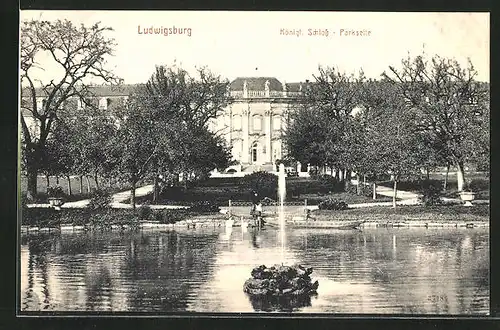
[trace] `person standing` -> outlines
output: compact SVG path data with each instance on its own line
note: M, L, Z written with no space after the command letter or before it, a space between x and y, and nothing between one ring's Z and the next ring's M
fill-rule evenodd
M255 220L256 220L259 227L262 227L264 223L262 215L263 211L263 206L261 201L260 201L256 204L255 211Z
M255 211L257 203L259 202L259 197L257 192L256 191L252 191L251 200L252 204L252 208L250 214L253 216Z

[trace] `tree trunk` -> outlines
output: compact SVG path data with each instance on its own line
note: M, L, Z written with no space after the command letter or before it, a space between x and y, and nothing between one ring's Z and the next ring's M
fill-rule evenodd
M377 186L376 182L374 182L373 185L373 200L376 200L377 196L376 190Z
M58 187L60 183L59 182L59 177L60 176L56 175L56 184Z
M458 162L457 165L457 182L458 190L459 192L463 191L464 185L464 168L462 163Z
M47 191L50 185L50 179L49 175L46 175L46 179Z
M36 199L37 191L37 182L38 168L34 167L30 168L28 168L27 173L27 198L29 201L33 201Z
M68 191L68 195L71 196L72 196L72 193L71 180L69 175L66 176L68 184L67 185Z
M85 178L86 178L87 186L87 191L90 195L91 191L91 187L90 180L88 175L86 175Z
M81 174L79 177L79 190L81 196L83 193L83 177Z
M446 171L444 180L443 191L447 192L448 177L449 173L450 165L449 162L446 167Z
M343 173L344 173L342 169L339 169L339 180L340 182L344 181L344 178Z
M361 182L360 182L361 180L359 174L356 175L357 181L357 195L361 195Z
M184 190L187 191L188 187L188 177L187 172L184 172L183 177L183 182Z
M98 175L96 171L94 174L94 178L96 185L96 189L99 190L99 188Z
M426 177L429 182L430 178L429 167L426 167Z
M156 175L154 176L153 189L153 204L156 204L158 196L158 175Z
M133 179L131 182L131 196L130 203L133 209L137 208L136 207L136 180Z
M397 190L397 181L395 177L394 182L393 196L392 207L395 208L396 208L396 204Z

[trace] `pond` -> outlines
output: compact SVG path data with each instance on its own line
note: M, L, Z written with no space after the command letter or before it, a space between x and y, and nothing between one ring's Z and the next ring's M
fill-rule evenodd
M489 311L489 233L487 229L388 229L346 230L287 230L283 250L279 231L272 229L254 230L216 228L167 231L64 233L27 235L22 237L20 252L20 311L118 311L151 313L204 312L271 312L376 314L476 314L487 315ZM298 263L313 268L312 279L320 281L317 296L293 301L274 301L250 299L243 291L243 284L254 267L263 264L269 266L283 262L288 265Z

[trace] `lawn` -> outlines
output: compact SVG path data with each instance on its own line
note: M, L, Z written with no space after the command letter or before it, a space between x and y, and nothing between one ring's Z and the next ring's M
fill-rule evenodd
M210 201L220 205L228 205L228 201L239 202L251 202L251 191L240 184L239 178L227 178L219 179L211 178L192 187L186 190L180 187L165 188L163 192L160 196L157 204L181 205L192 202L199 201ZM392 199L388 197L377 195L377 200L373 200L370 194L369 197L346 192L340 192L322 193L322 188L316 180L305 178L287 178L287 193L286 202L293 203L303 203L306 198L309 205L317 205L320 201L330 197L344 201L349 204L370 202L391 201ZM138 204L148 203L152 203L152 194L136 198ZM277 196L269 196L275 201ZM301 194L296 194L298 190Z
M312 212L312 217L317 216L330 216L337 220L344 220L361 219L367 221L390 221L419 220L448 221L489 221L490 212L489 205L475 205L471 207L466 207L462 205L444 205L440 206L433 206L429 207L421 206L398 206L397 208L383 207L356 208L339 211L317 210Z
M88 188L89 186L85 177L82 182L82 193L80 193L80 181L78 177L70 177L70 181L72 193L69 197L68 180L65 178L59 178L59 184L66 194L66 201L74 201L89 198ZM39 176L37 179L37 202L47 202L47 181L45 177ZM20 190L23 196L27 190L27 179L25 176L21 176L20 183ZM106 188L113 192L117 192L126 188L121 185L114 185ZM53 187L57 185L57 181L55 177L49 177L49 186ZM96 188L95 180L89 177L90 187L91 191L95 190ZM100 185L104 182L101 178Z
M476 199L483 199L488 200L490 197L490 178L488 173L480 172L476 172L472 173L465 173L465 179L475 186L476 195ZM455 172L449 172L446 192L443 193L443 197L458 198L457 177ZM411 181L403 181L398 184L398 189L407 191L420 192L420 183L416 180ZM445 174L439 173L430 173L429 179L443 186L445 178ZM385 182L379 182L380 185L393 188L393 181L387 181Z

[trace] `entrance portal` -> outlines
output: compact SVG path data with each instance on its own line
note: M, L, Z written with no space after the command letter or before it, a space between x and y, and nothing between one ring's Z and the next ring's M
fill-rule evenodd
M258 159L258 144L259 143L255 142L252 144L251 155L252 163L257 163Z

